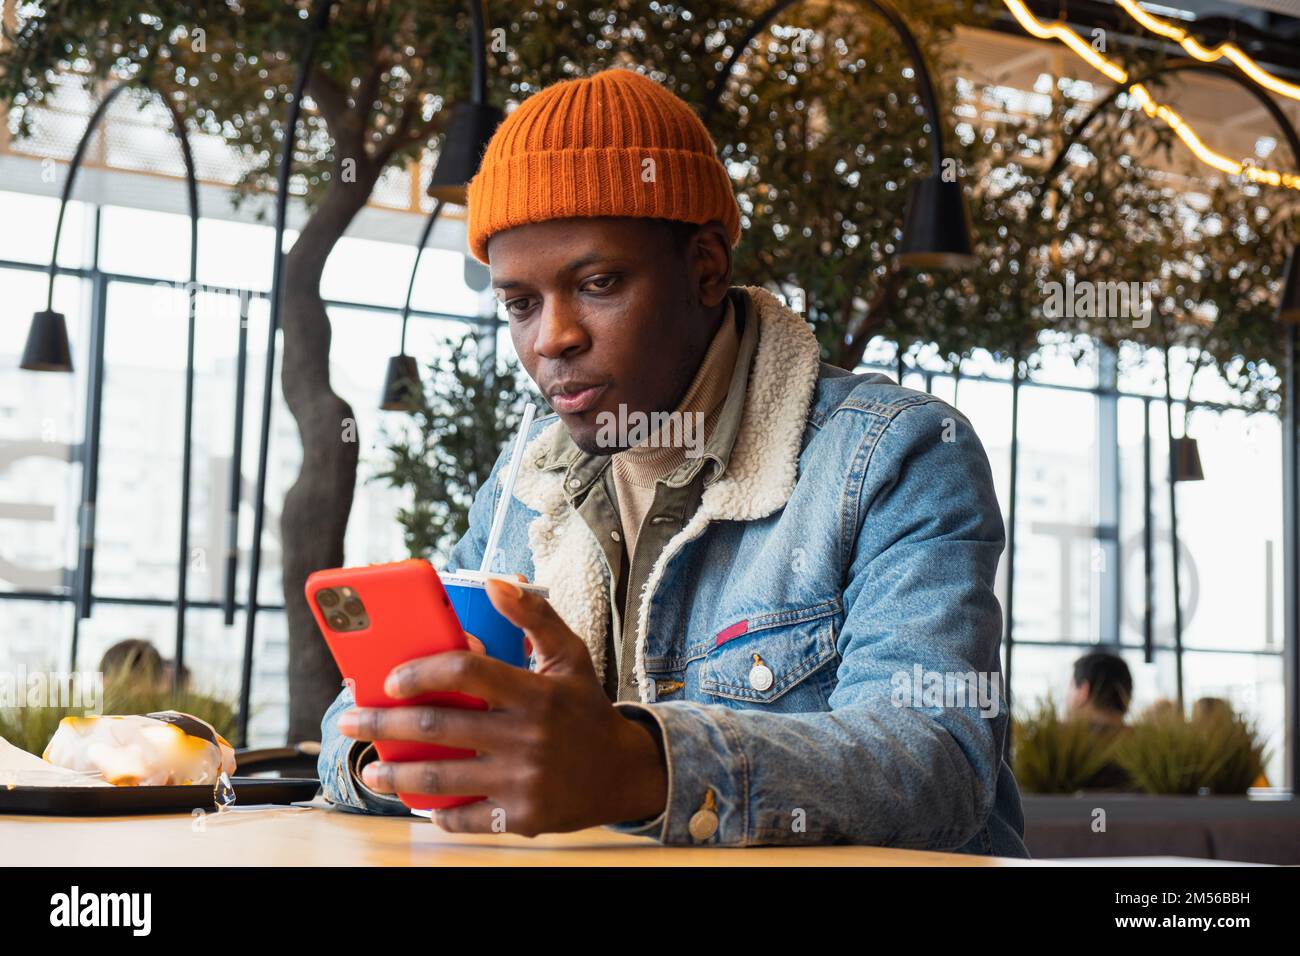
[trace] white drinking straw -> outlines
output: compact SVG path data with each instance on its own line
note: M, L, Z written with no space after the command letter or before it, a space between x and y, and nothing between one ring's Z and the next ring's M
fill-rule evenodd
M522 460L528 432L536 412L536 404L528 403L524 410L522 420L515 441L507 471L503 489L494 514L485 551L482 558L479 572L487 575L497 547Z

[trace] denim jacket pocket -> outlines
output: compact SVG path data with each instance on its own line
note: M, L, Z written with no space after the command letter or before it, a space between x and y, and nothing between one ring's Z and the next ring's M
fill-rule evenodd
M825 666L838 656L834 637L839 602L831 601L798 610L778 612L747 619L744 630L736 634L734 626L719 634L718 642L693 664L699 668L699 687L704 694L721 699L732 707L776 705L774 709L794 711L819 711L827 709L827 699L835 673Z

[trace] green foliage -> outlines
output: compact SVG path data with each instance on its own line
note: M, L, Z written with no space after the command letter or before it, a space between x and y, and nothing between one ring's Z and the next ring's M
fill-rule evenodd
M545 404L516 372L480 358L477 337L471 332L458 341L451 340L425 376L416 411L394 423L386 424L383 436L389 455L387 464L374 478L410 492L411 506L400 509L397 516L410 556L432 558L440 565L453 545L469 529L468 513L474 496L504 448L511 442L527 401L539 404L538 418L548 410Z
M1277 408L1282 362L1281 339L1274 317L1279 290L1277 279L1288 251L1300 237L1300 212L1285 191L1225 178L1198 182L1139 161L1163 153L1167 166L1205 173L1191 163L1169 129L1136 111L1123 112L1112 107L1079 142L1086 159L1063 170L1042 200L1048 243L1040 236L1027 273L1035 286L1072 275L1075 281L1138 283L1155 286L1153 320L1146 326L1123 314L1044 319L1043 327L1063 339L1089 335L1104 345L1137 344L1136 360L1162 365L1171 348L1181 349L1195 369L1212 368L1239 393L1245 407Z
M1143 165L1149 157L1186 158L1168 128L1136 111L1109 108L1078 145L1079 158L1046 185L1039 178L1085 110L1058 85L1048 115L976 119L953 110L959 99L997 106L996 88L959 90L948 80L956 25L980 25L987 14L979 3L899 2L932 68L944 114L945 157L955 162L968 193L980 266L965 273L892 272L908 183L930 173L929 143L906 53L891 29L857 3L795 4L756 39L729 80L709 126L723 160L732 171L746 229L734 263L737 280L788 292L799 287L828 361L853 362L847 343L881 335L908 350L932 348L955 365L978 348L1029 362L1042 336L1072 344L1083 336L1159 350L1181 345L1197 367L1214 368L1252 407L1277 407L1279 339L1271 317L1283 255L1300 237L1300 217L1288 191L1228 180L1210 182L1203 167L1188 165L1194 180ZM57 71L73 68L91 79L113 76L152 84L173 100L196 126L222 136L246 160L246 187L270 188L287 97L312 4L265 1L234 4L52 2L20 6L17 41L0 62L0 101L11 102L20 135L53 86ZM294 188L314 201L339 182L341 161L352 158L363 167L356 183L369 190L383 168L407 161L438 139L447 105L468 94L470 75L466 5L458 0L337 4L309 85ZM496 0L488 6L490 100L513 103L558 80L616 66L639 66L698 108L730 51L766 4L734 0L567 0ZM1157 323L1138 329L1127 315L1053 320L1043 314L1044 284L1075 280L1158 283ZM1283 168L1295 161L1282 146L1272 161Z
M1191 231L1186 251L1166 284L1171 313L1181 320L1157 326L1158 348L1182 347L1195 370L1202 367L1214 368L1226 383L1240 393L1248 406L1278 410L1284 352L1275 315L1279 292L1277 285L1289 250L1300 241L1300 219L1294 203L1281 190L1219 182L1207 191L1205 210L1188 226Z
M1189 719L1175 708L1156 712L1136 722L1116 751L1116 760L1126 771L1139 789L1151 794L1244 794L1263 770L1267 753L1254 722L1231 712Z
M1244 794L1262 773L1268 756L1255 722L1226 710L1188 719L1176 707L1154 708L1119 731L1102 731L1080 718L1061 718L1050 696L1016 721L1013 739L1013 769L1022 791L1029 793L1073 793L1094 788L1103 771L1118 769L1134 789L1151 794Z
M929 142L908 55L891 27L858 4L801 4L782 15L771 30L754 41L710 126L723 160L739 174L738 195L747 229L736 259L736 273L757 285L800 288L827 358L835 362L845 338L886 281L899 238L908 185L915 176L940 173L930 167ZM971 3L938 3L914 0L901 6L931 67L941 104L951 107L955 95L941 74L949 66L955 25L978 22ZM955 133L953 113L944 111L945 154L965 169L975 168L984 144L964 141ZM901 313L892 309L888 317L874 316L875 331L896 338L903 334Z
M55 88L59 72L83 74L87 85L110 78L153 88L173 102L196 128L222 137L247 165L242 185L252 190L271 190L290 95L314 3L265 0L235 3L52 1L22 5L13 44L0 63L0 101L11 102L19 136L28 133L34 113ZM448 100L468 93L469 63L464 38L468 21L465 3L335 3L329 27L318 40L317 65L311 75L295 161L295 189L313 201L340 175L340 160L353 159L360 168L356 181L368 191L384 166L411 158L442 126L441 100L426 102L431 93Z
M1060 717L1050 696L1033 710L1016 719L1013 735L1013 769L1020 788L1026 793L1069 794L1086 788L1113 759L1118 735L1096 732L1086 720Z

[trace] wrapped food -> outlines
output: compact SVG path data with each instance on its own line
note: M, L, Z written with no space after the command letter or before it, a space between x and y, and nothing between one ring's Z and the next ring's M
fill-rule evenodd
M173 710L146 715L67 717L63 719L42 756L52 765L75 771L100 773L107 782L116 786L148 786L202 784L216 784L222 773L233 774L236 764L233 748L211 725L198 718Z

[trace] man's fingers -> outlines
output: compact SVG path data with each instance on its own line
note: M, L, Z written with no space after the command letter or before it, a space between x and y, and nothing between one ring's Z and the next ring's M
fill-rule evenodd
M527 636L524 636L524 645L525 655L531 656L533 652L532 644L531 643ZM523 583L528 583L527 576L521 573L516 573L516 578Z
M491 758L471 758L430 761L389 762L375 761L362 768L362 781L373 790L383 793L416 793L455 796L469 796L484 795L491 790L500 786L501 768L493 766Z
M528 672L490 657L470 651L450 651L407 662L393 669L385 680L384 689L389 696L401 699L412 698L425 693L455 691L479 697L494 706L514 699L527 691L527 681L537 679Z
M489 579L485 588L495 608L512 623L524 630L531 645L530 653L535 651L540 658L557 658L580 650L585 654L586 648L545 598L498 579Z
M464 636L472 652L483 655L487 654L486 648L482 641L468 631L463 631Z
M502 747L514 735L503 725L502 714L486 711L434 706L359 708L343 712L337 720L340 734L359 740L404 740L467 748L483 752L492 752Z

